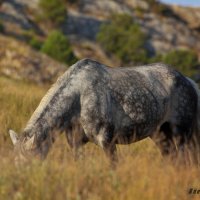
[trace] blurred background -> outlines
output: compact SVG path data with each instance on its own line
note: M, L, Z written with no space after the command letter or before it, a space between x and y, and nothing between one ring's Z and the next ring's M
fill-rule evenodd
M186 75L191 77L199 83L200 79L200 0L164 0L160 1L156 0L0 0L0 74L15 79L26 80L40 84L51 83L71 65L78 60L87 57L98 61L113 67L118 66L132 66L157 62L163 62L171 65Z

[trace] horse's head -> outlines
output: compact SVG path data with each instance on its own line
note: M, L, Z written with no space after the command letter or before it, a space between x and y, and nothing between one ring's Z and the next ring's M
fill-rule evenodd
M36 145L35 139L35 135L31 136L32 137L26 136L20 136L12 130L9 131L9 132L12 142L14 146L15 162L18 163L24 162L29 160L30 158L35 157L41 157L40 152Z

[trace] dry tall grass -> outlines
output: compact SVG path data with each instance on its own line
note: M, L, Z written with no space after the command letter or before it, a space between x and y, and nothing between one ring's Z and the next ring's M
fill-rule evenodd
M63 135L58 138L49 155L43 163L33 160L27 165L16 167L13 162L12 145L8 135L8 129L11 128L19 132L23 127L46 90L46 88L41 88L29 84L17 82L0 77L0 103L1 107L0 118L0 199L5 200L13 199L16 200L50 200L75 199L79 200L83 199L98 200L102 199L107 200L161 200L176 199L180 200L193 199L200 199L200 194L188 194L189 188L196 188L200 189L200 170L194 166L187 167L179 166L174 166L168 161L163 159L154 144L148 139L141 142L125 146L118 146L119 160L119 164L115 170L111 169L108 161L105 157L101 149L92 144L86 145L83 149L83 155L79 161L74 161L72 155Z

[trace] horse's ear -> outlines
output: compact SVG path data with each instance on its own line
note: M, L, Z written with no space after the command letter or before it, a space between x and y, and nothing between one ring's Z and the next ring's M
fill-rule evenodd
M28 150L33 148L35 139L35 135L31 136L25 143L25 149Z
M9 135L10 133L11 140L14 146L15 144L16 146L16 142L17 143L19 138L17 134L17 133L12 130L9 130Z

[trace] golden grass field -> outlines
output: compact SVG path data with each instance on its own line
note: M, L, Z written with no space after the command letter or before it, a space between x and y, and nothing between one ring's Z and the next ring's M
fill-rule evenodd
M153 142L148 139L131 145L123 146L118 146L119 162L115 170L110 167L109 162L101 149L93 144L88 144L84 147L82 156L78 161L74 161L73 156L63 134L57 139L46 160L42 163L35 160L31 161L28 165L20 166L15 166L13 160L12 145L8 133L11 128L20 133L23 128L42 97L48 88L18 81L14 81L6 78L0 77L0 103L1 107L0 118L0 199L3 200L61 200L87 200L119 200L175 200L200 199L200 194L188 194L189 188L196 188L200 189L200 169L194 166L175 166L168 160L163 159Z

